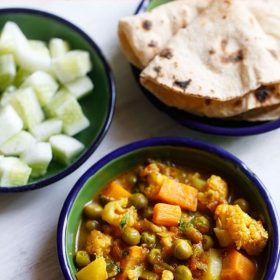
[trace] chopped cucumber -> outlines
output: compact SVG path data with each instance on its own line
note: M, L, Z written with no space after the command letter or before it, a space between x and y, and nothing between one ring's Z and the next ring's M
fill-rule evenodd
M20 132L8 139L0 148L0 152L7 156L19 156L33 145L37 142L36 141L34 137L28 132L24 131L20 131Z
M67 83L64 85L67 90L78 99L79 99L90 93L93 89L93 84L90 78L86 76L84 77L82 77L68 83Z
M50 137L61 133L62 129L63 122L61 120L55 119L50 119L44 122L43 122L32 128L31 132L35 137L38 141L48 141Z
M7 86L11 85L16 75L16 65L14 59L14 57L10 54L6 54L8 55L4 55L0 56L0 90L4 90Z
M44 120L44 114L40 106L39 102L33 89L31 88L23 88L25 89L21 89L17 90L11 101L11 104L17 112L22 119L24 123L24 127L30 129Z
M9 104L15 93L17 89L15 86L11 85L12 86L7 87L5 91L2 94L0 101L0 106L4 106L3 107Z
M84 145L79 141L72 137L64 135L60 134L62 135L51 136L50 141L54 157L56 160L65 164L70 164L73 159L84 149Z
M48 166L52 159L52 154L51 145L48 143L41 142L37 143L31 147L20 156L21 160L27 164L32 168L32 171L31 176L34 177L38 177L44 175L47 171Z
M3 186L14 186L25 185L28 181L29 177L31 173L31 168L26 164L19 159L14 157L5 157L0 160L0 185Z
M38 40L29 40L28 42L30 47L34 52L47 57L50 57L50 53L46 43L42 41Z
M63 132L71 136L75 135L89 126L89 121L84 114L80 105L76 99L70 93L65 90L62 90L58 92L47 106L46 111L50 116L55 117L63 121Z
M35 71L32 75L28 77L22 85L21 87L24 88L28 87L32 87L36 94L40 104L42 106L46 105L51 99L54 95L58 89L59 85L58 84L52 76L45 72L39 71Z
M77 50L73 50L75 51L71 51L60 57L56 58L53 59L52 67L55 74L61 83L66 83L74 80L80 77L84 76L90 71L92 67L89 53L85 51Z
M23 82L31 75L30 71L27 70L22 68L19 68L17 71L16 76L14 80L14 82L13 82L16 87L20 87Z
M11 106L7 106L0 109L0 145L1 145L5 142L11 137L21 131L23 127L23 122L22 120L14 109Z
M69 43L59 38L53 38L50 40L49 47L51 55L53 58L62 56L66 54L70 49Z

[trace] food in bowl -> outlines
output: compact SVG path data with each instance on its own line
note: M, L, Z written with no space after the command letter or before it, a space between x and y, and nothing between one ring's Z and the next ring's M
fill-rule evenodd
M222 178L207 171L189 168L169 161L148 160L146 164L141 164L110 181L93 199L84 206L77 238L75 261L78 271L76 275L78 280L99 279L173 279L178 280L199 279L212 280L216 279L229 280L237 279L246 280L252 280L258 269L258 257L264 249L269 237L261 217L261 213L257 213L251 206L249 202L238 194L231 185Z
M0 186L21 186L27 184L31 178L39 178L46 174L50 162L54 160L66 166L70 164L84 149L84 144L73 137L89 127L90 123L83 111L79 102L86 95L92 93L93 83L87 75L92 70L92 65L89 53L83 50L71 50L68 42L60 38L51 38L49 42L37 40L28 40L16 23L9 21L3 27L0 38L0 83L1 87L0 102L0 128L1 132L0 141Z
M279 119L279 110L275 110L275 106L279 107L280 102L279 95L279 70L273 71L280 66L275 55L279 53L279 37L275 28L279 21L279 8L273 0L265 1L199 1L183 0L181 1L172 1L153 10L138 15L127 17L121 20L119 26L119 36L122 47L129 61L141 69L140 82L150 92L166 105L200 116L230 120L263 121ZM180 4L184 7L185 15L178 17L173 17L174 12ZM182 23L185 18L185 24Z

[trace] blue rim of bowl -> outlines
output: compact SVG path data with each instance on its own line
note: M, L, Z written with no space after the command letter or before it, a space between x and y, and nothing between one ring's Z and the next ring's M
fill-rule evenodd
M246 136L259 134L271 131L280 127L280 118L274 121L260 122L233 121L227 120L222 120L215 118L210 118L197 116L193 114L185 112L181 110L166 105L157 98L146 89L140 84L139 77L140 71L135 66L131 65L132 71L135 78L143 93L150 102L159 110L167 114L173 119L182 125L189 128L203 132L217 135L230 136ZM149 0L141 0L136 9L135 14L137 14L145 10L149 3Z
M75 32L79 33L95 51L101 60L106 72L106 78L109 89L110 97L109 95L108 112L103 127L95 139L85 153L72 164L68 167L62 171L57 174L45 179L36 182L21 186L11 187L4 187L0 186L0 193L6 193L27 191L42 188L54 183L60 180L76 170L86 161L97 148L105 136L111 124L114 112L116 96L116 91L114 78L110 67L103 54L101 50L97 45L85 32L75 25L67 20L56 15L46 12L40 10L25 8L5 8L0 10L0 16L4 14L12 13L21 14L29 14L49 18L67 26Z
M263 184L257 176L239 159L237 157L221 148L199 141L186 138L176 137L158 137L137 141L119 148L105 156L87 170L76 183L68 195L65 201L60 214L57 230L57 250L59 262L64 276L66 280L73 280L67 261L65 244L66 240L66 232L68 217L71 209L79 192L90 177L111 161L119 157L131 152L144 148L156 146L177 146L195 148L193 149L202 150L215 155L235 165L253 183L262 197L266 205L273 228L273 239L274 241L269 263L268 264L268 270L266 271L265 280L272 280L277 270L280 255L279 232L279 220L277 215L277 211L271 197Z

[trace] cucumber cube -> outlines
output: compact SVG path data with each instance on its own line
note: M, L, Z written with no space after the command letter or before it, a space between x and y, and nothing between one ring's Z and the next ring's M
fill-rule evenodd
M90 93L93 89L94 87L92 82L90 78L86 76L79 78L64 85L67 90L77 99L79 99Z
M20 159L27 164L32 168L31 176L34 177L38 177L43 175L46 174L48 166L52 159L52 154L51 145L48 143L40 142L38 143L37 143L31 147L21 155Z
M14 80L14 82L13 82L16 87L20 87L25 80L31 75L31 72L25 69L21 68L20 67L17 71L16 76Z
M26 164L19 159L15 157L5 157L0 160L0 186L13 186L26 185L28 181L29 177L31 173L31 168Z
M0 56L0 90L4 90L7 86L11 85L16 75L16 65L14 59L14 57L10 54L6 54L8 55L4 55Z
M11 104L17 112L22 119L24 123L24 128L31 130L34 126L38 124L44 120L44 114L40 106L39 102L33 89L31 88L23 88L25 89L21 89L17 90L11 101Z
M61 83L66 83L86 75L92 68L91 62L90 60L90 56L88 52L79 50L73 50L75 51L71 51L60 57L54 58L53 61L52 65L53 71Z
M50 119L43 122L32 128L31 132L38 141L48 141L50 137L61 133L62 129L63 122L61 120L55 119Z
M27 78L21 87L24 88L28 87L32 87L36 94L39 102L41 106L43 106L47 104L51 99L54 95L58 89L59 85L58 84L51 75L45 72L39 71L37 71Z
M54 57L59 57L64 55L70 50L70 46L69 45L66 41L59 38L52 38L50 41L49 46L51 57L56 58Z
M55 159L60 162L64 164L70 164L75 157L80 154L83 149L84 149L84 145L79 141L72 137L64 135L60 135L52 136L50 139L50 143L52 148L53 154Z
M14 109L10 106L7 106L0 109L0 145L1 145L8 140L8 139L16 134L22 130L23 126L23 122L22 120Z
M13 97L17 89L15 86L11 85L12 86L7 87L5 91L2 94L0 101L0 106L4 107L5 106L9 104Z
M20 131L20 132L8 139L4 144L0 146L0 152L5 155L8 156L19 156L33 145L37 142L36 141L34 137L29 133L25 131Z
M63 121L63 132L68 135L72 136L78 133L86 128L90 125L89 121L84 114L80 105L76 99L68 92L64 90L60 90L54 97L48 105L47 104L46 110L50 116L57 118Z
M45 42L38 40L29 40L28 42L30 47L34 52L47 57L50 57L50 53L48 48Z

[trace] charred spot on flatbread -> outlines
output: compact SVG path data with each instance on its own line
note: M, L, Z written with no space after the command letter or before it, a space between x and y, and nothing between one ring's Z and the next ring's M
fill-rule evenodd
M159 66L155 66L154 69L154 70L158 75L160 73L162 68Z
M255 95L256 99L261 103L263 103L267 100L271 93L270 89L266 88L268 87L263 86L261 87L260 88L256 90Z
M189 80L183 81L175 80L173 84L175 85L173 86L176 86L184 90L188 87L192 80L191 79L187 79Z
M268 49L268 50L272 56L276 59L278 59L278 55L276 51L272 49Z
M165 48L167 49L162 50L160 54L160 57L168 59L171 59L173 56L172 50L169 48Z
M211 106L212 100L208 98L206 99L205 100L205 105L209 106L210 104Z
M242 105L242 103L241 99L239 99L235 101L234 104L235 107L238 107Z
M209 55L214 55L215 54L215 50L213 49L211 49L207 52L209 52Z
M152 47L153 48L158 46L158 43L156 41L152 40L148 43L148 47Z
M145 20L142 22L142 26L144 30L148 31L152 29L152 22L149 20Z
M221 61L224 63L236 63L241 62L244 58L244 56L242 50L239 50L235 52L230 54L231 55L221 57Z

